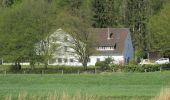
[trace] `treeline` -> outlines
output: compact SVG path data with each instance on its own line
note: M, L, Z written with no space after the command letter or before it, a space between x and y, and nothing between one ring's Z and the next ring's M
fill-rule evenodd
M145 56L145 52L152 51L159 51L165 56L170 56L170 44L169 46L170 41L166 38L170 38L170 35L167 28L164 27L168 26L168 23L164 23L164 22L168 22L168 12L168 8L165 8L170 5L168 0L93 0L92 10L94 14L93 17L93 27L125 27L130 28L132 35L133 46L134 46L136 58L143 57ZM164 19L162 14L163 12L166 18L167 19ZM156 20L155 16L156 17L158 18ZM160 36L161 37L163 38L161 40ZM153 25L156 24L156 26ZM162 30L159 29L161 28Z
M168 23L170 19L170 4L169 0L0 0L0 57L18 63L24 60L28 60L34 66L35 62L43 62L46 66L48 60L51 56L52 50L48 46L48 38L53 32L60 27L78 39L74 40L80 40L87 44L83 52L87 55L79 57L85 67L88 61L88 57L92 54L92 46L89 37L87 33L87 29L92 27L96 28L119 27L125 27L130 28L132 35L133 44L135 49L137 58L143 56L143 51L161 51L164 55L169 56L170 54L170 36L169 32L170 28L170 24ZM41 47L40 52L35 49L35 44L39 44L41 40L41 45L38 46ZM76 41L78 48L81 44ZM39 52L40 56L37 56L37 52ZM76 48L75 46L75 50L80 51Z

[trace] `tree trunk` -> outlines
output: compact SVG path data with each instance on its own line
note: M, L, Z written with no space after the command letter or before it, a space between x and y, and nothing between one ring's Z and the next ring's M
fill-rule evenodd
M48 61L45 61L44 65L44 69L47 69L48 63Z
M87 62L85 61L81 64L83 64L84 69L87 69Z
M32 69L36 68L35 67L35 61L30 61L31 70Z
M21 70L21 66L20 61L16 61L14 66L15 68L15 70Z

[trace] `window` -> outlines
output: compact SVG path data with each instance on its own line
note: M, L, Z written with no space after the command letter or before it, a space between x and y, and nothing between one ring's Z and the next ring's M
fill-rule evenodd
M69 41L68 40L68 36L65 36L64 39L65 42Z
M56 42L57 41L56 37L52 37L52 42Z
M50 59L49 60L49 64L52 64L56 62L56 59L54 58Z
M62 58L58 58L58 63L62 63Z
M100 60L100 58L97 58L97 62L101 61Z
M113 33L110 33L109 37L111 38L109 39L113 38Z
M89 64L91 61L90 57L88 60Z
M64 52L67 52L67 46L64 46Z
M77 60L81 63L83 61L80 59Z
M74 62L74 60L72 59L70 59L70 62Z
M69 61L65 58L64 61L66 63Z
M116 49L117 45L115 42L114 49Z

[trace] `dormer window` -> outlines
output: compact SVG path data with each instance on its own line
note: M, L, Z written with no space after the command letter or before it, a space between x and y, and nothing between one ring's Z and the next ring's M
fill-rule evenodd
M57 38L55 37L50 38L52 39L52 42L56 42L57 40Z
M117 43L115 43L114 48L115 50L117 46Z
M114 38L113 37L113 33L110 33L109 36L110 39Z
M66 35L64 38L65 43L66 42L68 41L68 37Z
M112 46L103 46L95 48L100 51L105 51L114 50L114 47Z
M67 46L64 46L64 52L67 52Z

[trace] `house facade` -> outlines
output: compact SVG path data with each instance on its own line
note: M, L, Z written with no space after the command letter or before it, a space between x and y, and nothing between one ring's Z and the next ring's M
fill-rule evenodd
M93 65L98 61L103 61L107 58L109 57L113 59L113 63L118 64L126 64L132 59L133 59L134 50L133 49L131 37L130 32L128 28L91 28L93 36L95 36L96 42L97 43L93 46L96 48L96 52L93 53L90 57L90 59L88 63L88 66ZM78 56L74 51L74 49L72 48L74 45L73 37L69 34L60 29L57 30L57 31L53 33L50 37L50 42L54 43L58 46L56 50L56 54L55 52L50 60L49 58L49 65L64 65L75 66L79 66L83 65L79 62Z

